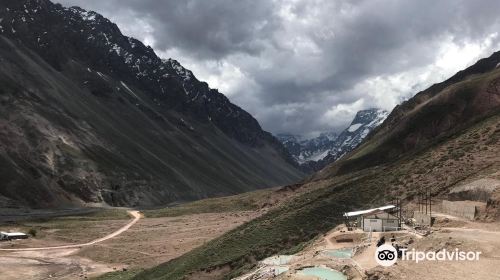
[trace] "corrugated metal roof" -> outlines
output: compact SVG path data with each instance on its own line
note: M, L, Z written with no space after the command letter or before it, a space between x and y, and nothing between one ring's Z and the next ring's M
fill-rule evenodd
M28 234L17 232L0 232L0 234L8 236L25 236Z
M369 213L376 210L380 210L382 211L390 209L397 207L393 205L386 205L388 206L384 206L376 208L364 210L362 210L350 212L345 213L344 216L349 217L357 216Z

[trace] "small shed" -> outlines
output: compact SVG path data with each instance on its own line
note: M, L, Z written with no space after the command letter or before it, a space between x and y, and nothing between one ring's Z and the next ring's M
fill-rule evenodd
M370 231L377 232L397 230L399 229L399 219L395 216L385 211L381 210L378 210L365 214L361 216L361 228L365 231L369 232Z
M371 209L349 212L344 214L346 219L355 220L355 225L365 231L369 231L378 232L387 231L398 230L400 226L399 218L388 212L395 210L396 206L392 205L389 205Z
M0 240L12 240L23 239L27 239L28 237L28 235L23 233L17 232L0 232Z

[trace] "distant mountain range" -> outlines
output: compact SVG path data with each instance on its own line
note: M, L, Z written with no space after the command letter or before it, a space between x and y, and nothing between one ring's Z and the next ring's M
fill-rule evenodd
M279 140L264 130L249 113L232 103L221 93L199 80L176 60L159 58L152 48L135 39L123 35L117 26L99 14L76 7L67 8L46 0L2 0L0 4L0 142L0 206L22 205L33 207L60 207L78 205L148 206L238 193L251 190L295 182L304 176Z
M334 132L324 133L315 138L307 139L300 135L278 134L277 137L284 145L293 157L304 169L308 170L317 171L340 158L358 146L362 141L371 131L382 123L387 117L389 113L381 109L369 109L358 112L348 128L344 129L339 135Z

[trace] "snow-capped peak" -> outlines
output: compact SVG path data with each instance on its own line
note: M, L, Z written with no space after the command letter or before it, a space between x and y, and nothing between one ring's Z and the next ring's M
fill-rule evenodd
M331 133L323 133L318 137L310 139L304 139L304 137L297 135L292 135L282 134L277 136L299 164L303 164L307 162L317 162L316 168L320 169L330 163L340 158L358 146L369 133L386 119L389 113L381 109L369 109L358 112L348 128L347 128L339 134Z

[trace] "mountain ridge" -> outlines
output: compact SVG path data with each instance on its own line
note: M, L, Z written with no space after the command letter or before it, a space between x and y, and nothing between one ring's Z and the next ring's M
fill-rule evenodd
M80 8L66 8L46 0L33 0L19 1L8 0L0 2L0 58L3 64L0 70L1 100L0 166L5 170L0 175L7 186L0 191L0 200L6 205L26 205L41 207L106 204L116 206L156 205L207 197L233 194L245 191L295 182L303 176L280 143L270 133L263 131L257 121L248 113L232 103L222 94L197 79L194 74L172 59L162 60L148 47L135 39L123 36L116 25L95 12L88 12Z
M396 160L402 155L412 150L416 152L434 143L443 137L452 134L485 118L497 115L500 106L499 83L496 74L500 60L500 50L487 57L482 59L469 67L460 71L445 81L435 84L424 90L419 92L412 98L395 107L384 123L372 132L357 150L353 151L347 158L316 174L315 178L338 175Z
M367 135L384 121L388 115L387 111L380 109L373 108L359 111L358 111L348 127L338 134L333 132L320 134L318 137L310 139L304 139L299 135L278 134L277 137L284 145L297 162L306 170L318 171L342 157L354 149L364 140Z

